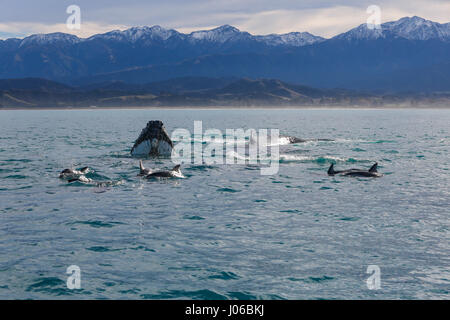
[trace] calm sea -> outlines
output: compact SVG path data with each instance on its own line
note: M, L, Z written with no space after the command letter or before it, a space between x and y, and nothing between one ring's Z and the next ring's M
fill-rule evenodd
M0 299L359 299L450 299L450 110L247 110L183 110L126 110L0 111ZM259 165L184 164L181 169L187 179L147 181L136 177L139 162L128 155L134 141L148 120L163 120L169 133L178 127L193 131L194 120L203 120L203 129L278 128L282 134L306 138L327 138L335 140L280 146L280 167L277 175L260 175ZM89 176L96 181L110 181L109 185L96 186L60 181L58 174L63 168L89 166L95 171ZM340 169L356 167L369 168L376 160L383 177L374 179L327 176L327 169L332 162ZM73 264L81 269L81 289L68 290L66 269ZM369 265L379 266L380 289L369 290L366 280L375 274L366 273ZM165 169L174 166L170 159L149 159L144 162L147 167Z

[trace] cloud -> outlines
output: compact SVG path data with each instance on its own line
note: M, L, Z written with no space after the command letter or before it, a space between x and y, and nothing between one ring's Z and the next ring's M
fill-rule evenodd
M0 37L4 39L12 36L21 38L31 34L61 32L75 35L81 38L85 38L94 34L103 33L113 30L123 30L129 27L128 26L122 25L99 24L91 22L83 22L80 30L74 30L68 29L65 23L59 24L47 24L37 23L17 22L12 23L0 23Z

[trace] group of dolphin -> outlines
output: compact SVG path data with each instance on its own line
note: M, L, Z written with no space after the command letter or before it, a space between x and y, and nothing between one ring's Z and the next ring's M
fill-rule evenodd
M141 159L140 161L140 173L137 175L147 179L156 178L185 178L180 169L180 165L177 165L170 170L153 171L150 169L144 167ZM86 174L93 171L88 167L84 167L78 170L74 169L65 169L60 173L59 178L67 181L70 183L74 182L89 183L95 183L92 179L86 177Z
M173 147L173 143L169 137L163 125L162 121L149 121L147 125L142 131L131 150L131 156L156 156L170 154ZM334 170L334 163L328 168L328 175L332 176L337 175L359 177L380 177L383 175L377 172L378 163L375 163L369 170L361 169ZM164 171L153 171L145 167L140 159L140 173L137 175L147 179L156 178L184 178L179 165L177 165L170 170ZM60 173L59 177L70 182L93 183L92 179L86 177L87 173L91 172L90 167L84 167L78 170L72 169L65 169ZM301 139L293 137L287 137L290 143L298 143L305 142L310 140ZM331 141L328 139L314 139L317 141ZM252 142L252 136L249 141Z

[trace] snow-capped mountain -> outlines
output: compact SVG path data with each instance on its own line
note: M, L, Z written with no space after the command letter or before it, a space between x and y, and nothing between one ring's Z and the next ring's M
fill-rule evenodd
M117 30L112 31L102 34L98 34L85 39L85 41L100 40L106 40L135 43L139 41L152 40L160 40L165 41L171 37L181 34L174 30L162 28L161 26L156 25L151 27L146 26L140 27L134 27L127 29L123 31Z
M256 36L255 38L259 41L264 42L265 44L274 46L279 45L287 45L300 47L301 46L310 45L315 43L324 41L326 39L321 37L313 35L307 32L293 32L285 34L273 34L262 36Z
M428 40L433 39L446 40L450 40L450 23L442 24L424 19L416 16L412 17L413 18L405 17L397 21L384 23L382 26L384 30L387 30L396 35L410 40Z
M38 34L27 37L21 41L20 46L25 46L31 44L38 44L42 45L59 43L74 44L82 42L101 40L106 41L123 42L149 44L153 41L166 41L172 37L177 36L178 41L187 41L192 44L201 43L221 43L243 41L253 41L263 43L269 46L276 46L280 45L297 47L312 44L326 39L313 35L307 32L293 32L285 34L255 35L242 31L230 25L225 25L212 29L195 31L188 34L181 33L172 29L166 29L160 26L156 25L151 27L146 26L138 27L134 27L124 30L115 30L101 34L97 34L85 39L81 39L73 35L61 33L43 34Z
M285 34L253 35L229 25L225 25L217 28L184 33L158 26L148 27L136 27L99 34L83 39L68 34L60 33L34 35L21 39L0 40L0 78L16 78L37 77L66 82L87 84L99 82L122 81L126 83L144 83L181 77L236 78L240 77L257 78L271 78L319 87L364 88L383 88L402 90L450 90L450 23L442 24L416 17L406 17L396 21L383 23L380 29L369 29L365 23L331 39L325 39L306 32L293 32Z
M36 34L25 38L20 42L20 46L35 45L63 44L67 45L68 44L70 45L78 43L83 40L74 35L57 32L58 33L42 34Z
M450 41L450 23L442 24L415 16L413 17L405 17L396 21L384 23L377 28L370 29L367 24L363 24L349 31L334 37L334 39L345 40L372 40L382 38L396 37L411 40L426 40L437 39L443 41Z
M327 39L304 32L293 32L285 34L253 35L229 25L224 25L213 29L196 31L186 34L156 25L151 27L146 26L130 28L122 31L116 30L101 34L94 35L85 39L78 38L77 36L63 33L37 34L26 37L20 41L20 47L30 45L65 44L76 44L82 42L100 40L136 43L141 41L149 44L153 41L166 41L175 36L181 41L187 41L193 44L201 42L221 43L237 41L253 41L263 43L269 46L288 46L299 47L325 41ZM396 21L383 23L380 28L369 29L366 23L334 37L334 39L345 40L367 40L390 37L399 37L411 40L423 40L436 39L444 41L450 41L450 23L442 24L415 16L402 18Z
M232 26L228 25L224 25L210 30L205 30L195 31L191 33L187 36L192 42L201 41L206 41L219 43L223 43L227 41L240 40L245 38L250 39L251 35L246 32L242 32L238 29Z

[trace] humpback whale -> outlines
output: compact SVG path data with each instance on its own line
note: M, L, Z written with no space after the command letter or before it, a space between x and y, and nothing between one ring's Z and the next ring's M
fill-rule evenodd
M65 169L60 172L59 177L59 178L69 180L73 179L77 179L78 177L83 176L89 172L91 172L90 171L89 167L84 167L78 170L74 169Z
M381 177L382 175L383 174L377 172L377 169L378 163L375 163L369 170L359 169L336 170L334 170L334 164L331 164L328 170L328 175L329 175L333 176L337 174L345 176L349 176L370 177Z
M299 138L292 136L280 135L280 140L283 139L287 140L288 144L304 143L314 141L335 141L332 139L305 139ZM257 143L257 140L252 131L249 139L249 143L251 144L253 144Z
M184 178L184 176L181 172L180 167L180 165L176 165L172 170L168 171L161 171L153 172L145 176L145 178L149 179L150 178Z
M293 144L298 143L302 143L314 141L334 141L331 139L303 139L292 136L282 136L280 137L286 138L289 142L289 143Z
M135 142L131 150L131 156L170 156L172 152L174 145L165 129L162 121L156 120L154 121L149 121Z

